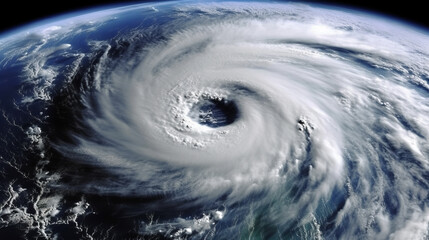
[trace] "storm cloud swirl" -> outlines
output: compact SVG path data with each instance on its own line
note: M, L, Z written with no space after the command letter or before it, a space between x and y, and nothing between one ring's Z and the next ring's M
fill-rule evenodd
M52 94L52 135L46 141L61 160L52 160L56 179L43 185L66 195L80 195L95 210L97 201L109 201L113 218L133 219L138 224L137 235L149 238L197 239L202 238L227 239L249 238L326 239L426 239L429 231L429 67L429 36L396 22L362 14L296 4L243 3L173 4L173 10L165 10L163 5L152 7L154 20L143 19L141 25L118 33L110 39L89 41L89 51L80 53L71 42L52 52L65 51L78 60L62 91ZM107 24L114 24L117 19L113 18ZM146 10L147 5L134 7Z

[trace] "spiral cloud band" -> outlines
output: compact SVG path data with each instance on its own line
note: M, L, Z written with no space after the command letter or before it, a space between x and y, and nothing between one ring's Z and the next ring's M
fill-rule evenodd
M98 91L92 94L98 111L93 111L94 105L88 103L85 124L96 133L101 143L78 136L79 142L77 149L92 158L88 161L106 168L129 181L144 184L142 189L136 190L134 185L111 188L105 185L102 191L128 195L167 194L165 201L170 205L181 202L185 206L216 204L220 198L226 207L250 201L248 208L271 213L259 217L283 230L295 225L311 224L316 225L330 217L329 212L339 211L333 223L340 226L358 217L358 224L346 227L351 233L377 224L381 230L372 233L378 237L385 237L394 230L409 235L421 221L423 233L427 230L427 206L421 207L422 201L427 198L427 182L419 171L428 169L427 154L428 125L424 120L428 114L427 83L418 79L428 74L424 63L428 56L415 58L406 45L386 33L373 32L359 25L346 28L327 21L335 13L327 11L325 15L295 20L291 17L270 16L265 14L257 20L239 16L220 21L195 24L169 35L167 40L147 48L143 58L130 68L126 59L116 66L112 72L101 71L99 79L94 79ZM213 124L228 117L234 118L220 127ZM234 104L235 114L224 107L226 103ZM326 213L316 213L321 204L326 204ZM339 196L331 196L335 190L345 199L337 203ZM415 186L413 179L420 177L421 186ZM410 196L403 196L402 192L417 192ZM405 161L400 155L405 152L409 155ZM258 195L254 201L248 199L254 194ZM410 217L415 224L406 224ZM419 209L408 214L410 208Z
M408 235L417 226L409 226L405 220L414 217L415 224L423 223L421 231L427 230L427 207L419 207L428 192L404 197L401 192L421 192L427 184L422 174L420 182L423 186L415 186L413 179L420 176L419 171L428 169L427 155L428 151L427 137L428 125L424 120L428 113L427 84L415 79L427 75L423 60L416 62L412 52L403 43L359 26L343 28L327 21L330 12L325 16L294 20L287 17L267 16L257 20L238 17L213 23L201 23L174 33L164 42L149 47L143 58L133 67L117 65L114 71L99 79L100 86L94 97L98 108L96 114L92 112L93 105L88 105L87 125L103 140L101 144L79 137L78 149L92 158L96 163L133 182L144 182L144 191L120 185L120 189L102 189L123 194L168 194L167 202L186 202L186 206L197 204L213 204L223 199L222 204L228 206L248 201L252 194L262 195L249 203L251 209L271 212L262 218L275 226L283 227L315 221L322 221L329 217L329 213L315 213L322 203L329 205L325 211L339 212L333 223L341 225L358 217L358 224L347 227L351 233L374 224L379 225L380 230L373 235L386 238L393 229ZM334 190L346 195L342 209L337 209ZM220 127L212 125L228 117L235 118ZM226 103L234 104L235 112L224 108ZM409 159L403 160L400 152L408 152ZM421 209L408 215L409 208ZM413 88L416 80L420 90ZM354 212L357 207L362 213ZM316 220L307 217L312 214Z
M92 62L72 85L80 92L73 97L80 107L73 127L64 132L64 137L52 140L53 148L67 158L69 163L94 169L91 176L80 174L76 167L61 171L65 175L73 175L73 180L55 183L57 188L67 188L79 193L131 199L136 199L120 206L121 217L154 215L157 221L141 220L139 230L141 235L196 239L210 236L220 239L227 237L313 239L320 238L357 239L426 239L429 233L429 122L429 47L428 35L394 22L368 15L297 4L241 3L199 3L175 7L172 18L135 28L108 41L94 41L90 43L91 53L79 58ZM163 5L152 7L154 15L163 13ZM147 4L135 8L148 9Z

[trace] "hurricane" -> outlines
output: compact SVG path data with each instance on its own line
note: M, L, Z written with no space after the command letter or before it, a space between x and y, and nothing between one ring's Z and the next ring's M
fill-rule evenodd
M15 96L1 103L5 133L17 128L15 122L26 122L19 128L26 141L23 152L1 150L2 168L25 173L9 175L0 210L1 229L10 229L19 224L24 227L23 236L37 236L42 238L119 239L427 239L429 235L429 66L429 38L427 33L399 22L374 15L324 6L290 3L250 2L166 3L140 4L87 14L72 21L56 22L37 31L24 33L22 42L2 41L2 76L13 70L19 72ZM20 154L37 161L31 164L18 162ZM3 142L19 138L19 133L2 137ZM13 117L13 111L25 113L25 117ZM18 170L25 165L32 170Z

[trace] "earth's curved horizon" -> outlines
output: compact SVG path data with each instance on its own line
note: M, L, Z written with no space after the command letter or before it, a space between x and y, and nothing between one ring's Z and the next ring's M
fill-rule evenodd
M259 2L215 2L185 1L135 4L74 13L45 20L0 35L0 193L0 236L15 239L421 239L429 239L429 71L429 30L408 23L372 13L319 4Z
M87 12L91 12L128 5L139 4L154 4L159 1L152 0L134 1L136 0L122 1L113 0L97 1L81 1L77 0L66 5L57 5L53 6L49 1L28 2L25 6L29 9L37 9L37 11L27 12L25 15L21 14L22 8L22 3L16 2L11 2L8 6L8 12L14 16L19 14L19 17L11 18L5 15L0 17L0 35L8 34L12 32L16 32L28 26L36 24L40 22L52 22L59 17ZM318 4L322 6L339 8L353 10L360 12L366 12L372 15L377 15L404 23L409 26L413 25L421 30L425 31L429 31L429 23L422 10L425 6L423 2L419 1L410 1L405 5L399 2L392 2L387 5L383 3L379 3L372 1L346 1L328 0L324 1L312 0L307 1L291 1L293 2L316 5ZM289 1L276 1L280 3Z

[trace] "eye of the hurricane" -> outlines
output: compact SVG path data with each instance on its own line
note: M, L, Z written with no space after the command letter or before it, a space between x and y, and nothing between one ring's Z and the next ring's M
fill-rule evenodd
M194 104L190 110L189 115L191 119L198 123L209 127L216 128L232 124L233 122L237 120L239 116L239 112L237 106L234 101L230 101L225 99L202 99Z

